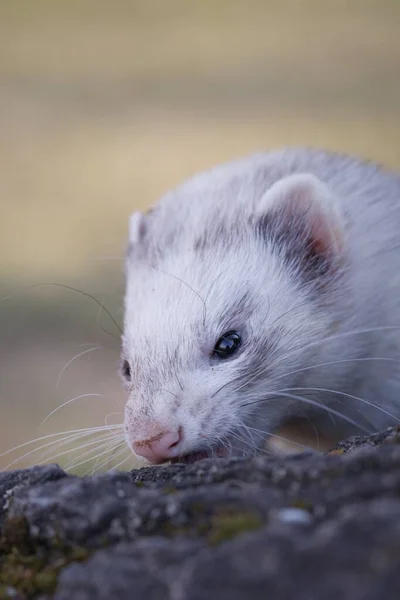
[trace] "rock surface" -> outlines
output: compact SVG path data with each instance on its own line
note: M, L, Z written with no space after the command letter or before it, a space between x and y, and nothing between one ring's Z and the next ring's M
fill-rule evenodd
M328 455L305 453L293 457L203 460L191 465L175 465L83 478L69 476L54 465L0 474L0 598L55 600L129 599L162 600L262 600L389 600L400 599L400 429L393 429L365 438L354 438L340 444Z

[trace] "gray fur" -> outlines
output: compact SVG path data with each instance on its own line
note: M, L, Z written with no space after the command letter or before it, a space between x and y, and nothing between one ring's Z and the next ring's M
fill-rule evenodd
M164 196L148 216L132 218L131 240L126 263L125 325L122 355L131 365L132 373L126 418L128 440L145 440L161 430L184 429L183 453L228 439L234 448L237 434L251 441L252 450L262 445L264 434L244 432L243 424L271 433L288 417L306 414L318 428L339 438L362 429L379 430L400 418L400 176L358 159L317 150L292 148L237 160L196 176ZM321 211L334 232L336 218L344 244L340 250L334 245L319 253L309 242L311 222L306 212L297 211L291 221L285 219L279 203L268 206L276 183L289 181L289 175L312 174L328 190L328 200L321 201ZM243 334L244 345L236 357L220 362L210 356L218 337L231 328ZM337 394L300 390L279 392L295 388L321 388L335 390ZM315 408L315 401L335 412ZM312 403L293 398L283 395L302 396ZM359 426L338 417L339 412Z

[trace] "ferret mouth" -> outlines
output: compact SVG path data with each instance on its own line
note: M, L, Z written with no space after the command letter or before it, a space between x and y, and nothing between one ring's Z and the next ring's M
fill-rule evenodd
M212 458L225 458L230 456L230 452L227 448L223 447L219 447L217 448L213 448L201 450L194 451L177 457L171 460L171 464L192 464L201 460Z

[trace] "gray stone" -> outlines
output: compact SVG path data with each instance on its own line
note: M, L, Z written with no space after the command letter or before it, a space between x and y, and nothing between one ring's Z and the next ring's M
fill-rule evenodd
M45 465L43 466L38 466L30 469L20 470L16 470L9 472L0 472L0 523L1 521L2 514L8 504L9 499L14 492L19 489L50 481L55 481L67 476L66 473L57 465Z
M236 600L267 598L294 600L388 600L400 598L400 438L398 429L393 428L381 434L348 440L326 455L311 452L284 458L259 457L229 460L224 459L204 460L191 465L172 465L84 478L68 476L56 465L0 474L0 504L3 508L3 519L0 523L0 598L34 598L64 600L120 599L131 598L185 600L222 599ZM20 568L23 576L26 560L29 564L31 580L22 584L13 574Z

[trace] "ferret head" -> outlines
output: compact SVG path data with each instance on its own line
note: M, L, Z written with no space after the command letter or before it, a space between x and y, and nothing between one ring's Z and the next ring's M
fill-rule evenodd
M130 223L130 241L126 263L125 321L123 334L121 371L129 394L125 415L125 428L128 443L135 453L155 464L180 457L201 457L213 450L216 454L241 453L261 447L266 436L293 410L294 400L279 390L289 389L298 378L298 371L322 349L313 342L324 337L333 326L333 311L328 309L343 260L343 235L340 217L336 212L330 190L311 174L305 173L287 176L272 182L258 169L241 173L216 170L193 179L165 197L146 215L134 213Z

